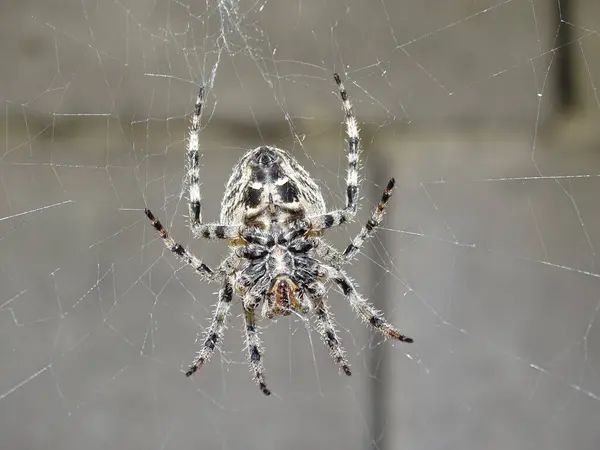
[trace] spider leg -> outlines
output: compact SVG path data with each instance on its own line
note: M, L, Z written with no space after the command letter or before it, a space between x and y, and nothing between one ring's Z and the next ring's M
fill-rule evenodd
M189 377L205 364L210 359L214 352L216 345L223 339L223 335L226 328L226 321L229 314L233 293L232 284L229 279L225 279L218 295L218 301L216 305L214 315L211 323L209 327L205 332L205 337L203 345L192 363L185 376Z
M360 296L352 283L343 271L332 267L327 268L329 273L329 277L340 287L343 293L349 301L352 308L364 322L380 332L387 338L395 339L403 342L412 343L413 339L402 334L397 329L387 322L382 312L378 310L369 302Z
M315 250L315 254L323 260L327 264L337 268L351 261L356 255L364 243L374 235L383 218L387 204L392 192L395 182L393 177L388 183L386 188L376 208L373 212L371 217L357 235L353 238L348 246L343 253L339 251L330 244L316 237L308 238L312 246Z
M266 384L265 370L262 360L262 343L259 336L256 323L256 316L255 312L256 304L245 306L244 311L246 342L246 347L250 366L253 373L253 377L256 382L263 393L268 396L272 393Z
M186 155L187 161L186 167L187 167L186 179L188 186L189 198L188 207L190 222L190 229L196 237L201 237L209 239L235 239L239 237L239 226L215 224L202 224L201 205L200 174L200 157L199 146L200 122L204 98L204 87L201 87L196 100L194 111L192 115Z
M326 264L337 268L344 264L345 260L343 254L334 247L329 243L317 237L310 237L306 239L311 241L314 249L315 255L325 262Z
M216 223L203 224L199 223L197 224L192 224L192 231L195 236L207 239L238 239L240 236L240 225L224 225Z
M375 233L383 218L388 201L391 196L395 183L395 179L391 178L388 183L376 208L373 212L371 218L366 223L358 235L350 243L343 253L344 264L352 260L358 252L366 240L370 239Z
M206 279L211 281L216 278L219 278L220 274L219 272L215 272L171 237L158 219L153 214L149 209L145 209L145 214L152 223L152 225L158 233L167 248L176 255L185 263L191 266L198 273Z
M356 215L357 207L358 185L358 167L359 145L359 133L357 121L353 113L353 109L344 86L338 74L334 74L334 79L338 87L345 115L345 123L348 136L348 149L347 190L346 210L352 216Z
M314 307L314 312L318 330L321 336L323 343L328 347L331 359L340 367L347 376L351 376L351 372L348 361L346 357L346 353L341 343L336 330L332 315L325 303L324 299L326 292L321 283L315 283L321 289L309 289L309 297Z
M358 197L358 176L359 142L360 142L358 124L353 112L353 108L346 90L339 75L336 72L333 77L338 88L345 114L344 120L348 137L347 145L348 147L347 153L348 163L346 183L346 204L345 208L309 218L311 225L311 229L315 231L324 230L344 223L353 219L356 215L358 207L357 201Z
M188 184L189 196L188 206L190 221L190 227L193 231L202 223L201 212L201 197L199 175L200 160L199 145L200 122L204 96L204 87L201 87L196 100L194 112L191 119L191 124L187 146L187 170L186 179Z

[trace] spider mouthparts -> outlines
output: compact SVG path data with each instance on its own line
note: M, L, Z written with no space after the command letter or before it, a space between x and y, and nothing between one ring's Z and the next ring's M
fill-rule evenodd
M290 315L292 311L302 314L306 314L309 310L308 306L299 298L300 290L299 286L287 276L277 276L273 282L270 292L272 303L270 310L265 313L270 317L279 316L285 316Z
M294 287L298 287L288 278L279 278L274 287L275 293L275 314L288 315L291 313L290 307L292 302L295 302Z

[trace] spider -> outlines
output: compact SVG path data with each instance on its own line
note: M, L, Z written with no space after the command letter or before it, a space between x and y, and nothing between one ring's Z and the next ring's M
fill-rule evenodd
M222 283L211 324L205 331L203 343L185 376L191 376L209 360L223 337L234 291L242 300L244 312L247 357L255 381L266 396L272 394L266 383L263 361L263 349L257 325L257 309L262 302L261 317L270 319L295 313L302 316L313 315L319 333L333 360L347 376L352 373L326 300L326 282L330 281L336 284L362 321L382 333L384 337L409 343L414 341L388 323L383 314L359 294L341 266L354 258L365 241L373 236L382 219L395 182L390 179L375 210L364 226L342 253L320 238L325 231L354 219L357 214L359 146L359 131L347 93L338 74L334 75L345 114L345 124L348 136L346 204L344 208L328 212L319 187L304 168L287 151L271 146L261 146L246 152L234 168L226 187L222 203L219 223L202 223L199 171L199 144L200 122L205 88L200 89L195 105L187 146L186 182L189 190L189 215L191 231L195 237L226 240L230 248L229 254L215 270L210 268L171 237L161 223L148 208L145 213L169 250L197 272L204 281Z

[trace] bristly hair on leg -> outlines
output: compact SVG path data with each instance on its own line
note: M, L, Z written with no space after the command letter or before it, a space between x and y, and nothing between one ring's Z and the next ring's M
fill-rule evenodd
M186 177L189 193L188 206L189 212L190 226L193 232L202 222L201 209L201 198L199 173L200 165L199 142L200 123L202 110L204 99L204 87L200 87L195 104L194 112L192 116L189 136L187 146L187 170Z

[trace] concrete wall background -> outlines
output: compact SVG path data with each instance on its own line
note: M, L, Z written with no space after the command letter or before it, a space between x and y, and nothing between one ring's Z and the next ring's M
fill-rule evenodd
M156 448L249 449L312 448L443 449L494 448L596 449L600 438L600 279L596 251L600 246L600 156L598 152L599 12L593 1L572 1L559 26L558 3L533 1L272 2L86 1L6 2L0 5L2 115L0 177L0 437L6 449ZM206 286L162 250L140 209L149 204L178 238L215 266L225 253L222 245L191 240L184 221L185 205L180 199L186 119L198 82L210 80L217 48L223 49L208 104L202 137L204 217L217 218L222 189L231 167L247 148L269 142L291 150L321 182L329 205L341 204L345 166L340 110L330 73L344 72L363 130L365 177L360 221L328 237L342 249L368 215L390 175L399 183L381 234L348 270L365 294L416 342L411 346L382 343L357 321L342 297L332 291L330 298L355 373L351 379L339 377L317 336L298 321L263 322L269 382L277 397L264 398L251 381L241 348L241 306L236 303L222 353L190 381L181 372L196 351L195 336L206 325L217 286ZM557 37L568 26L572 36L561 49L570 51L575 103L566 111L560 104Z
M257 119L281 120L281 101L292 116L329 118L339 107L319 101L331 91L331 72L348 72L350 79L360 84L357 101L364 100L361 110L363 117L380 118L388 116L387 110L400 119L435 121L497 119L519 122L537 115L538 99L556 43L556 4L536 1L408 1L373 4L357 0L327 2L311 0L298 3L240 1L223 7L223 16L232 18L223 25L216 2L207 10L204 2L164 2L144 1L115 2L66 0L51 2L21 2L5 6L1 20L4 58L14 63L5 65L0 81L2 86L10 86L10 100L45 113L108 112L124 118L180 116L189 109L191 83L199 83L208 77L215 59L214 48L228 46L213 92L219 101L218 118L246 122L250 107ZM542 117L553 100L547 98Z

